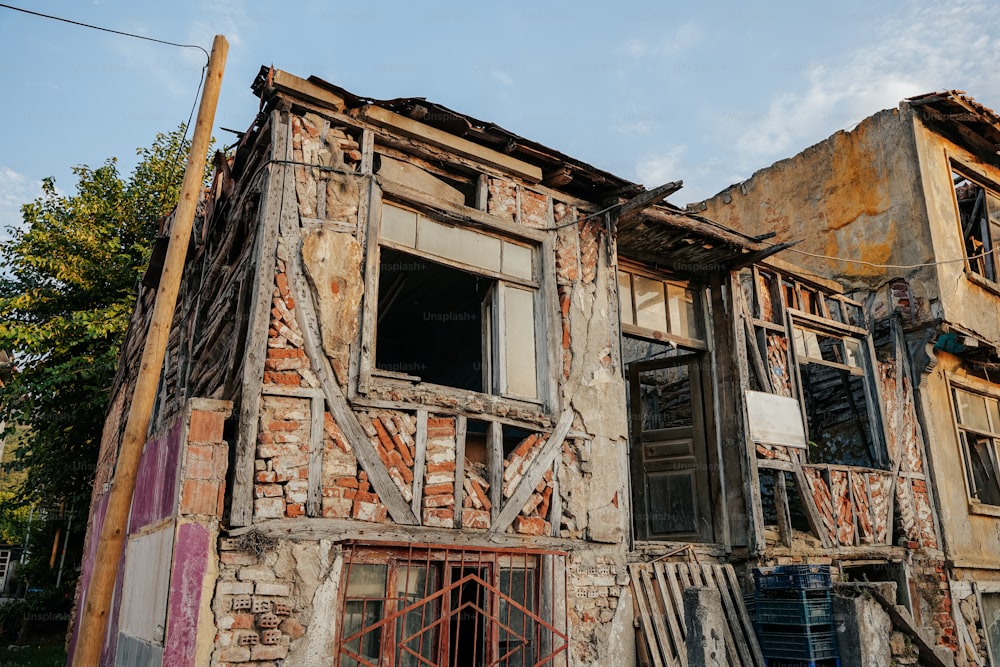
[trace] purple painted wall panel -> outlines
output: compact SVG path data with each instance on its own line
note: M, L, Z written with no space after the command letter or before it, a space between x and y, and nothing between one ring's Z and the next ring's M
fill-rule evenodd
M202 584L207 571L210 545L210 535L207 527L199 523L182 523L179 528L175 545L168 605L168 625L165 639L163 664L173 667L194 667L197 641L198 616L201 604Z
M93 509L93 517L86 545L86 550L82 562L79 588L81 592L79 603L76 608L73 623L74 628L80 628L80 619L85 605L86 597L92 575L99 540L98 539L106 513L108 500L108 494L103 494L95 503ZM68 656L72 656L75 649L77 637L75 631L70 640Z
M165 435L147 442L143 452L137 477L129 524L129 534L133 533L145 526L173 515L176 505L176 485L183 424L183 420L178 420Z
M118 636L119 615L122 598L122 589L124 576L127 541L123 545L118 566L113 599L107 625L107 632L101 658L100 667L113 667L115 662Z

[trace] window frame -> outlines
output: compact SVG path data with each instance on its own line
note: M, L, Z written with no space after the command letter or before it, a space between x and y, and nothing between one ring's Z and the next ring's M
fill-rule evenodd
M844 371L863 379L869 416L868 425L874 448L874 469L887 470L890 460L887 448L888 439L882 407L884 403L879 386L875 379L877 375L875 362L876 358L870 332L863 328L837 322L795 308L786 308L787 321L786 328L789 341L788 348L793 368L793 394L799 403L808 444L811 437L809 430L809 419L801 375L801 366L805 363L814 363ZM852 339L859 343L860 358L858 367L799 354L795 335L798 328L843 340ZM810 450L807 446L805 458L808 462ZM831 461L819 462L838 465Z
M1000 432L985 432L980 429L960 424L959 411L955 395L955 389L968 393L980 395L1000 402L1000 386L984 382L978 382L973 378L949 373L947 377L949 390L948 397L951 404L951 413L956 445L961 458L969 513L1000 517L1000 506L984 502L975 497L975 487L974 478L971 472L971 459L969 455L967 442L962 436L963 432L972 432L993 439L993 462L995 474L1000 475ZM1000 423L991 425L1000 431Z
M995 220L990 216L989 197L992 196L1000 205L1000 186L961 161L954 158L949 158L949 175L951 179L951 198L954 209L955 223L963 253L965 273L969 281L1000 294L1000 216ZM984 242L983 273L975 270L966 243L966 238L962 228L962 217L955 180L956 174L984 191L985 215L987 226L987 235ZM993 238L991 231L997 227L997 238ZM994 274L992 278L988 277L990 273Z
M365 230L364 254L365 268L361 326L357 337L358 349L351 357L352 365L350 395L353 400L364 400L375 389L411 386L420 389L402 400L407 403L422 404L421 395L429 390L435 394L467 397L471 394L481 396L486 400L520 404L533 412L551 413L557 403L557 383L551 376L551 359L555 359L558 342L551 323L557 321L558 303L553 252L554 240L552 233L512 223L479 210L447 203L411 189L387 183L373 183ZM492 298L484 299L483 362L491 379L485 391L478 392L421 380L407 374L381 370L376 367L377 328L381 254L384 247L493 281ZM475 266L393 241L382 236L382 212L385 205L410 210L434 222L496 238L532 250L532 278L528 279ZM504 288L532 290L533 306L535 361L535 397L500 389L506 387L506 348L501 342L504 313Z
M616 291L618 295L619 320L623 334L665 342L674 343L677 347L706 352L709 348L708 341L710 335L709 322L706 311L708 298L705 285L661 272L655 272L630 262L620 260L615 269ZM665 327L661 329L653 329L639 325L636 304L635 276L661 283L664 295ZM693 323L698 327L700 338L681 335L669 330L672 320L669 304L670 298L667 290L669 286L681 287L691 292L694 298L693 309ZM629 276L629 304L630 322L625 319L626 312L622 307L624 296L621 286L621 278L623 274Z

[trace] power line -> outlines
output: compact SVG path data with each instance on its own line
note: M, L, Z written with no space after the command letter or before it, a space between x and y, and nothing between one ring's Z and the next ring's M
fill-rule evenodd
M193 48L201 50L204 54L207 62L209 58L209 54L207 50L200 45L184 44L159 39L81 22L38 12L2 3L0 3L0 7L47 19L54 20L82 27L153 42L183 48Z

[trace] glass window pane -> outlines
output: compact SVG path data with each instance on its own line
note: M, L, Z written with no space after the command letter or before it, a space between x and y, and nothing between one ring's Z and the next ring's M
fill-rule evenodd
M416 227L417 213L385 203L382 208L381 227L381 237L409 247L414 247L416 242Z
M418 223L417 248L429 253L445 258L497 272L501 270L501 243L500 239L473 231L441 224L423 216L419 216Z
M341 667L352 667L360 662L353 656L374 660L380 657L381 626L372 627L384 616L384 603L387 566L375 564L355 564L351 566L347 587L343 621L341 657L340 662ZM373 628L367 632L364 628Z
M504 241L503 246L502 271L509 275L530 280L532 277L532 252L531 248Z
M534 314L534 300L532 292L510 286L504 286L504 341L506 356L506 393L532 398L537 398L536 377L536 361Z
M993 505L1000 505L1000 482L995 457L995 443L993 439L967 432L967 440L974 485L974 495L981 503Z
M618 271L619 298L620 302L620 318L622 323L634 324L634 315L632 303L631 276L627 273L622 271Z
M990 430L993 433L1000 433L1000 409L998 409L998 401L994 398L987 398L987 405L991 420L992 426Z
M959 420L961 424L979 430L986 431L990 431L990 426L987 414L985 397L956 388L954 391L959 414Z
M701 339L701 329L697 311L696 295L694 291L683 285L667 283L667 294L669 306L668 310L670 318L670 333L694 339Z
M400 567L397 573L397 611L405 611L398 619L396 625L396 641L398 654L397 667L412 667L436 663L438 640L438 622L440 615L440 597L431 597L438 589L438 568L417 565L405 566Z
M1000 656L1000 593L984 593L981 594L982 602L982 619L988 640L994 656Z
M663 282L635 274L634 280L636 307L636 315L637 325L644 328L667 332L666 306L663 289Z
M514 667L536 664L534 642L536 631L534 619L509 601L512 601L530 610L535 609L535 570L525 568L511 569L504 568L500 570L499 582L500 594L499 617L499 643L498 664Z

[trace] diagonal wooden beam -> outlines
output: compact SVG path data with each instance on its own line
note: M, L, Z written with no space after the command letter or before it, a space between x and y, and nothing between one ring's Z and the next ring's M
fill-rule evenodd
M527 502L531 494L543 477L546 471L551 469L553 461L557 453L561 452L562 445L568 433L573 421L573 412L571 408L567 408L563 413L546 442L531 462L514 491L499 513L491 528L491 532L502 534L513 521ZM552 502L560 502L557 498Z
M647 191L643 192L627 201L618 208L617 215L619 222L627 221L636 217L645 209L662 201L667 197L681 189L683 185L683 181L678 181L670 182Z
M281 235L289 250L286 268L290 290L295 300L295 311L302 334L306 353L312 368L317 374L328 407L334 420L345 435L362 467L367 473L372 487L386 507L394 523L406 525L419 525L419 521L392 478L373 444L351 408L333 372L332 367L319 339L320 328L310 288L303 269L301 251L302 241L295 201L295 184L292 168L286 168L283 188L285 205L281 217Z

